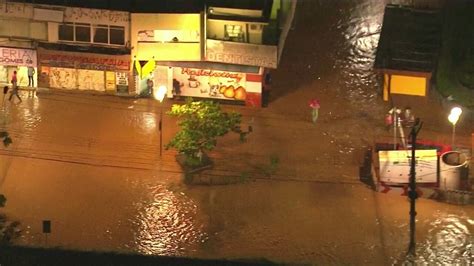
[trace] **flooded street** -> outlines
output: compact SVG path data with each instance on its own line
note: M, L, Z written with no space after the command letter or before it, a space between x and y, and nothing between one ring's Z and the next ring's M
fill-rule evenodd
M235 159L288 145L302 148L293 154L290 149L281 157L315 158L315 165L283 160L280 168L289 168L296 175L308 170L312 178L299 179L257 178L241 184L224 186L188 186L183 183L180 170L174 159L175 151L164 151L161 158L158 153L160 143L157 129L158 105L146 99L133 99L60 92L40 94L37 98L28 98L18 105L5 102L4 114L8 118L2 127L9 131L13 140L11 147L0 149L0 193L7 197L7 206L1 210L9 219L21 222L22 236L14 243L24 245L204 258L261 259L290 264L302 263L324 265L382 265L401 264L405 261L409 240L409 202L405 196L375 192L359 181L357 149L372 141L358 119L374 125L373 133L384 129L375 117L387 109L380 96L380 83L372 67L386 1L367 0L358 1L302 0L298 5L295 27L287 40L280 67L273 75L274 89L269 108L254 112L245 111L244 122L252 121L255 129L246 145L255 145L251 152L235 149ZM417 263L467 265L474 261L474 206L459 206L419 198L417 205ZM323 129L306 129L313 125L305 122L309 97L319 97L321 101L321 121L328 121ZM317 140L316 133L349 143L339 150L324 150L326 139ZM165 115L163 137L165 144L177 130L174 120ZM52 233L46 238L41 232L42 220L52 220ZM231 155L233 147L222 147ZM333 167L336 155L341 160Z
M207 258L265 258L274 262L294 263L387 265L404 260L408 244L408 200L404 197L374 192L362 185L332 184L313 182L256 181L238 185L209 187L189 187L182 184L179 175L169 173L161 175L148 171L96 167L16 158L10 166L9 173L1 186L8 199L6 213L9 218L21 221L24 230L22 237L15 243L36 246L57 246L66 248L88 250L111 250L152 254ZM417 248L419 261L443 263L466 263L473 260L474 207L470 206L455 206L420 198L417 202ZM52 232L46 240L41 233L41 220L52 220Z

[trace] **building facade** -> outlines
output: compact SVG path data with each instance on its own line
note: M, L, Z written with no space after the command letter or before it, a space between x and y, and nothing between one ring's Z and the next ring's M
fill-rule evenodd
M264 77L278 65L278 43L282 25L291 23L292 16L286 16L286 21L282 20L282 15L292 11L291 6L292 1L256 1L252 4L228 1L206 1L202 11L191 13L160 14L138 13L131 13L131 41L136 93L145 95L150 93L147 85L149 80L153 81L153 87L165 86L168 90L167 97L188 97L216 99L256 107L262 106L262 91L270 79Z
M126 47L129 43L129 35L130 17L128 12L48 5L43 5L0 1L0 38L1 42L0 51L0 83L9 84L13 71L17 71L20 86L28 86L28 67L34 67L34 87L39 86L60 89L76 89L129 94L130 56L130 50Z
M154 81L152 87L166 86L169 97L190 97L217 99L257 107L262 105L262 92L269 78L265 78L271 70L277 68L284 39L291 23L295 0L223 1L207 0L202 2L202 6L188 10L184 7L158 11L131 8L127 11L67 6L66 0L62 6L45 4L21 3L0 0L0 39L2 43L0 50L0 83L7 83L13 71L17 69L21 86L28 81L26 75L28 67L35 67L35 86L69 90L88 90L125 95L150 96L150 81Z

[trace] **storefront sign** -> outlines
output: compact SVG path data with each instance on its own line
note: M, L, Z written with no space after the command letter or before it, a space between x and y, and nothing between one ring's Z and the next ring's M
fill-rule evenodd
M128 73L122 72L116 72L116 85L128 86Z
M245 65L266 67L269 68L277 68L277 46L261 45L251 44L245 43L227 42L210 39L206 41L207 46L206 49L206 60L209 61Z
M221 71L205 69L185 68L175 67L173 70L173 92L182 96L209 98L214 98L230 100L245 100L247 93L246 88L246 74L242 73L234 72Z
M130 66L130 61L122 59L116 58L114 56L104 57L97 57L80 55L72 54L53 54L41 52L39 54L39 58L41 65L44 65L56 67L77 68L79 69L100 70L109 70L107 71L121 70L128 71Z
M37 67L37 57L36 50L14 48L0 47L0 65L22 66L26 66Z

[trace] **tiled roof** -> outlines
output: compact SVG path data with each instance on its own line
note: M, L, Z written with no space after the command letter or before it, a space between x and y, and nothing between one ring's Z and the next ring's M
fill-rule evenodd
M422 10L388 5L385 9L384 19L377 50L374 68L378 69L411 71L420 72L432 72L435 68L441 37L441 15L439 11L435 10Z

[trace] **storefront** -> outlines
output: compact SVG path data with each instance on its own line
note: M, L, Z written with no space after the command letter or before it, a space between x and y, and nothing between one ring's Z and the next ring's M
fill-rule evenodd
M223 100L239 102L249 106L259 107L261 104L262 82L262 74L260 74L258 68L253 68L258 73L251 73L239 72L235 70L218 70L207 68L214 64L192 63L183 63L177 62L164 65L157 62L152 71L143 71L141 80L137 85L137 94L143 94L146 89L146 80L151 79L155 88L161 86L165 86L168 91L167 95L169 98L174 97L184 97L203 98ZM199 68L200 65L206 68Z
M30 67L34 68L35 72L34 77L34 84L36 87L37 74L36 76L37 64L37 54L36 50L30 49L16 48L4 47L0 47L0 84L10 84L12 75L14 71L17 71L18 86L28 86L28 68Z
M74 52L54 50L50 50L42 48L38 48L38 58L40 74L39 81L40 86L60 89L75 90L91 90L111 93L128 94L130 59L130 55L111 55L82 52Z

